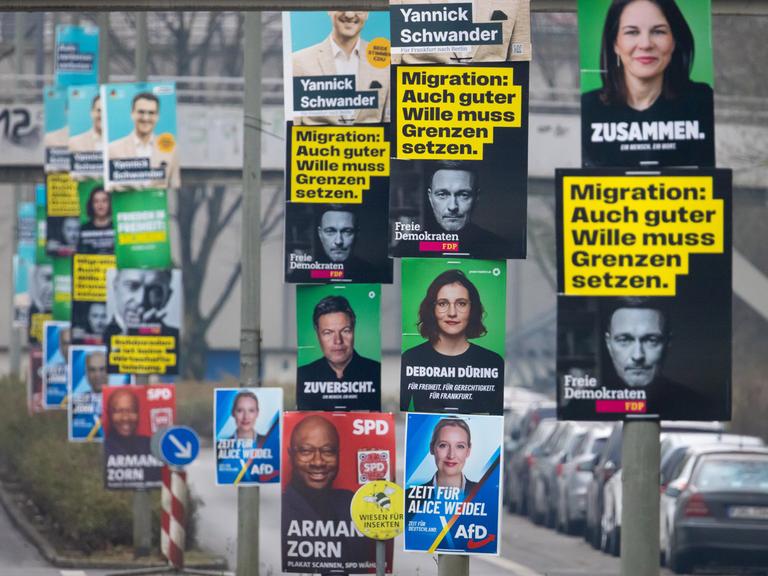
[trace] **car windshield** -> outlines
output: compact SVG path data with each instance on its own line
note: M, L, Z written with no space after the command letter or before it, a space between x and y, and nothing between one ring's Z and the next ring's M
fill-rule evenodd
M700 491L768 491L768 458L756 458L742 457L740 458L726 458L708 459L702 463L696 476L694 484Z

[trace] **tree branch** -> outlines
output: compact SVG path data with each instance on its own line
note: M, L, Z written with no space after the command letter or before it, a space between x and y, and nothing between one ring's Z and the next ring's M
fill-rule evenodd
M239 278L241 273L241 264L239 261L232 271L222 291L208 314L203 321L204 331L206 332L223 308L229 297L231 292Z

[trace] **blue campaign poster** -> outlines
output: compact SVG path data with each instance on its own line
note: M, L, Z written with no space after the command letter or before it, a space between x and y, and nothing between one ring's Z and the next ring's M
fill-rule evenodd
M275 483L280 483L281 421L283 401L281 388L220 388L215 390L214 405L214 441L216 452L216 481L218 485L241 485Z
M67 395L67 366L68 350L70 342L70 323L59 321L46 321L43 328L43 408L48 409L66 409Z
M405 550L453 554L499 554L501 492L500 485L503 427L503 416L444 415L436 414L408 413L406 427L405 478Z
M56 83L61 86L67 86L87 84L94 84L98 82L98 73L99 29L94 26L60 25L56 27L56 45L54 62Z

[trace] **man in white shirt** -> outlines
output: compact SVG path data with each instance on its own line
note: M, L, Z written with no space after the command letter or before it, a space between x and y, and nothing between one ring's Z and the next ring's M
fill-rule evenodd
M368 60L368 42L359 37L368 17L368 12L340 11L332 11L328 13L331 19L332 27L330 35L322 42L296 52L293 56L293 77L354 75L356 91L378 91L378 108L361 109L342 114L322 116L297 116L294 120L296 124L322 124L343 125L382 122L388 120L389 82L389 66L375 67Z

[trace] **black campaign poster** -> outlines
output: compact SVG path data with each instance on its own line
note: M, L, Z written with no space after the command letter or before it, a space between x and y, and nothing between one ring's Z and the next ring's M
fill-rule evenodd
M558 417L576 420L602 420L648 418L696 420L730 420L731 408L731 176L730 170L667 171L644 174L593 170L562 170L557 173L559 280L558 315Z
M320 283L343 282L368 283L392 283L393 264L387 253L387 216L389 196L389 146L384 125L348 126L294 126L289 122L286 166L285 281L291 283Z
M431 257L458 256L484 259L525 258L526 251L528 105L528 61L468 66L442 65L396 66L391 69L394 89L389 231L391 255L397 257Z

